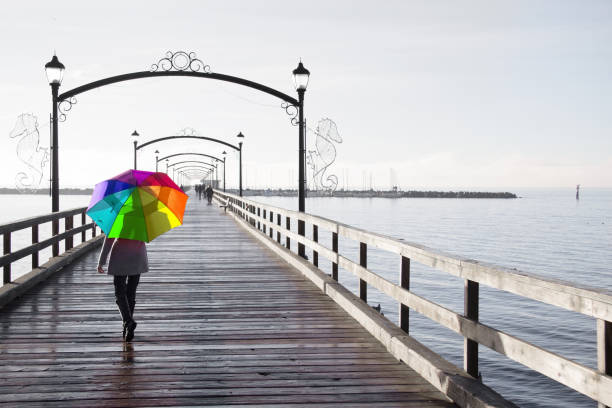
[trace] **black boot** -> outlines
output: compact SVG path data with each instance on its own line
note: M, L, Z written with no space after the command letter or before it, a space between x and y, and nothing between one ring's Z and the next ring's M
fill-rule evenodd
M131 298L128 297L128 303L130 310L130 316L132 317L131 322L132 324L128 323L124 325L124 339L129 342L133 339L134 335L134 331L137 325L133 318L133 316L135 305L135 299Z
M130 306L126 297L121 296L116 299L117 304L123 321L123 337L126 341L130 341L134 335L134 330L136 326L136 323L133 319L131 313ZM129 335L129 340L127 339Z
M131 342L134 336L134 332L137 325L137 323L133 320L132 320L125 325L125 341L127 342Z
M130 310L130 314L132 317L133 318L135 306L135 299L133 299L128 296L128 302Z

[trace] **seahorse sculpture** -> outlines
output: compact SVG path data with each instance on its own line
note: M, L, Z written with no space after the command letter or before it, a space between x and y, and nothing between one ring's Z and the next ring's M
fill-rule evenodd
M307 161L312 171L312 179L315 190L322 189L332 193L336 190L338 183L338 177L333 174L327 175L327 170L334 162L337 154L336 150L335 143L342 143L342 139L338 133L337 126L334 121L328 118L323 118L318 123L315 132L316 136L315 145L316 149L308 151Z
M25 113L18 116L16 123L13 129L9 134L9 138L19 138L16 150L17 155L20 161L25 164L24 168L16 174L15 181L17 189L22 192L26 192L38 188L42 180L45 165L48 161L49 152L47 148L43 148L39 146L40 138L37 117L32 114Z

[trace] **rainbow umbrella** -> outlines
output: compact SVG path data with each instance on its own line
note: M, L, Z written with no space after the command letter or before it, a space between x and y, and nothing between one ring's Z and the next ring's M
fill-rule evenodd
M123 238L148 242L167 231L182 224L184 211L188 197L165 173L134 170L129 170L95 185L87 213L109 238Z

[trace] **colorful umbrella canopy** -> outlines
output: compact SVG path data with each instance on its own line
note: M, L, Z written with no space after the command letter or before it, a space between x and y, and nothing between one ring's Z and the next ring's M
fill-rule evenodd
M109 238L123 238L148 242L171 229L182 224L183 216L188 197L165 173L134 170L129 170L110 179L97 184L94 189L87 213Z

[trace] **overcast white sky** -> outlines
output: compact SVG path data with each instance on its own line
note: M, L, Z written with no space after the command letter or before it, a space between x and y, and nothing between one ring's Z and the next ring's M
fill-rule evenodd
M0 186L14 186L16 173L24 169L15 152L17 141L8 137L19 114L29 112L39 116L42 147L49 146L50 91L43 68L55 51L66 67L62 91L108 76L148 69L169 50L193 51L216 72L243 77L294 95L291 73L301 57L312 76L306 95L306 116L312 128L321 117L335 120L344 142L338 146L337 162L330 170L340 177L340 186L367 187L387 188L394 182L404 189L473 189L506 190L515 187L612 187L612 2L608 1L303 1L118 1L90 2L61 0L4 2L0 16L0 34L3 58L0 68L0 116L2 168ZM233 84L189 78L159 78L125 82L82 94L60 129L60 187L86 187L132 166L131 134L137 128L143 142L192 126L203 135L234 142L238 131L244 132L246 185L260 187L297 186L297 131L274 97ZM139 152L140 168L153 169L155 148L166 154L191 150L218 155L222 149L208 142L163 143ZM237 156L228 157L228 184L235 184Z

